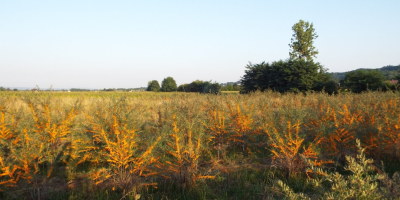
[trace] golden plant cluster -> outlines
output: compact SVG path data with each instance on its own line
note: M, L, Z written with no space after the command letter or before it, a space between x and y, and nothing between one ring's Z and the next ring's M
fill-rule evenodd
M28 183L37 184L33 176L39 172L39 165L47 164L47 169L46 178L50 178L53 168L57 163L66 162L64 154L64 151L68 151L68 138L71 133L72 122L77 113L73 109L64 114L63 118L55 121L51 118L49 105L46 104L34 106L31 102L29 106L33 123L29 126L18 129L19 120L14 115L10 116L11 120L6 120L6 113L4 107L0 107L0 112L1 116L0 123L0 140L2 152L0 157L1 171L0 175L3 179L0 184L9 187L16 187L19 180L24 180Z
M321 167L336 164L346 165L346 156L353 156L358 152L354 140L359 139L368 156L378 160L400 161L400 94L393 93L340 94L336 96L311 93L306 95L266 92L246 95L231 94L225 95L182 94L136 97L122 96L84 97L56 96L50 97L40 93L30 96L0 96L0 190L16 187L38 187L59 174L61 170L66 170L68 181L79 178L87 178L96 185L125 191L150 185L154 187L161 181L174 181L184 188L196 186L198 182L214 178L255 163L265 167L275 167L285 172L290 176L305 172L307 166L301 157L305 157L316 166ZM239 156L242 161L235 160Z

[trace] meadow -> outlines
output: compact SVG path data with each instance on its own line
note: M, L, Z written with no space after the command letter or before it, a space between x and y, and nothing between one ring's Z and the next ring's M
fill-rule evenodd
M247 94L225 93L220 95L188 93L116 92L21 92L8 91L0 93L0 199L370 199L379 198L395 199L400 197L400 148L400 92L369 92L358 94L349 93L333 95L323 93L285 94L270 91Z

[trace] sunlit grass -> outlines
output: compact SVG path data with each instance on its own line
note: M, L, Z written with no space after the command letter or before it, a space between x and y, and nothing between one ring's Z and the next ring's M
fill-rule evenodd
M302 157L307 158L314 166L341 171L347 163L346 156L355 156L358 152L354 141L359 138L367 156L376 160L372 165L381 170L379 161L384 161L390 175L398 170L400 158L400 97L399 93L385 93L341 94L334 96L319 93L295 94L282 94L269 91L244 95L229 92L219 95L191 93L129 92L54 92L9 91L0 93L0 190L0 197L10 199L42 196L48 198L58 194L60 198L68 197L91 198L128 197L133 199L139 195L144 198L237 199L259 199L285 196L276 184L276 180L282 180L296 192L312 192L311 186L306 184L306 180L313 177Z
M221 91L222 94L239 94L240 91Z

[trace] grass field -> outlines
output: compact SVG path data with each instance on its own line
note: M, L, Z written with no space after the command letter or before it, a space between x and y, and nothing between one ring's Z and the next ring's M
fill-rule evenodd
M334 96L321 93L295 94L283 94L272 92L246 94L228 93L213 95L190 93L112 92L11 92L0 92L0 199L297 199L301 198L322 199L346 199L397 198L400 194L400 155L400 93L386 93L372 92L360 94L341 94ZM356 139L361 142L357 148Z
M239 91L221 91L222 94L239 94Z

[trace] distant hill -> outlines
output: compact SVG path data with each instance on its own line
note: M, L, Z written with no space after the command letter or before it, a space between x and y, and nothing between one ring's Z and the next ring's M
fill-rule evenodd
M383 74L384 76L387 80L391 80L393 78L398 74L400 69L400 65L396 66L390 65L389 66L385 66L381 68L371 69L360 68L360 69L369 70L376 70ZM332 77L337 80L344 80L346 73L349 73L347 72L331 72ZM354 69L353 71L355 71Z

